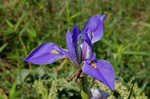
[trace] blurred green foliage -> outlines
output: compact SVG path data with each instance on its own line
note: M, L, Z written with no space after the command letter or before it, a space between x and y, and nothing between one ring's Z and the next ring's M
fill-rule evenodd
M123 79L122 81L129 90L131 86L127 84L131 82L129 81L135 80L136 87L138 87L140 92L138 95L142 94L146 95L150 95L150 54L150 12L150 0L0 0L0 97L12 99L47 99L47 97L58 97L61 99L73 99L73 97L81 98L79 93L79 89L76 83L72 82L67 83L66 80L69 77L76 71L76 67L69 63L61 65L64 60L60 60L53 64L41 66L33 65L29 63L24 62L23 60L31 50L40 44L46 41L53 42L59 45L64 48L66 48L65 39L65 33L67 29L72 29L73 24L76 24L82 29L85 23L89 17L95 14L106 14L107 16L104 25L104 34L102 39L93 46L94 50L97 54L97 59L106 59L112 63L116 73L116 80L120 78ZM131 94L131 98L136 97L136 95ZM115 90L120 94L122 94L118 89ZM42 87L39 91L37 86ZM111 96L115 96L112 91ZM90 85L94 86L91 82ZM131 91L127 93L129 95Z

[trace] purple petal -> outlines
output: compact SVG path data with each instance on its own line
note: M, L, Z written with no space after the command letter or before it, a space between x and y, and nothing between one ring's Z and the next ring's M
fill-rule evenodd
M99 40L100 40L103 34L103 25L105 17L105 15L96 15L92 16L91 18L89 18L84 27L83 32L89 33L88 34L88 35L90 39L92 42L93 43L94 43Z
M114 89L115 85L115 74L112 66L109 62L102 60L98 60L95 62L91 62L89 65L86 61L84 64L82 68L82 70L84 73L89 75L98 80L102 82L106 85L112 90Z
M82 42L80 46L81 46L82 55L81 53L82 56L82 59L83 61L91 58L92 54L92 47L85 41L83 42Z
M87 33L83 32L82 31L81 37L82 35L82 41L81 42L87 41L85 42L87 42L89 46L93 46L92 45L90 38L89 38Z
M58 46L54 44L49 42L46 42L42 44L33 50L24 60L28 62L30 62L34 64L50 64L62 58L64 58L64 54L63 54L65 50L62 49L58 47Z
M78 41L81 31L77 26L75 23L72 30L72 35L73 43L75 47L76 50L78 46Z
M81 32L81 31L77 26L75 23L72 30L72 41L75 49L75 53L77 57L78 61L80 57L79 58L80 55L80 51L79 53L78 49L79 51L78 46L79 41L78 43L79 39L80 36Z
M92 53L91 57L89 59L83 60L86 61L87 64L90 64L92 60L93 61L96 61L96 54L94 53Z
M66 34L66 41L68 49L68 52L71 60L73 60L78 66L77 56L74 44L73 43L73 39L71 33L70 34L69 29Z
M80 44L82 55L82 59L83 61L91 58L92 56L92 45L90 40L87 34L86 33L82 33L82 37L81 46Z

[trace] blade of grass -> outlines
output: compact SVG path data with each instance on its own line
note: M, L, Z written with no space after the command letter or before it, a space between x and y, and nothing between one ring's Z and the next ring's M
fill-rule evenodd
M134 83L135 85L135 81L136 80L132 81L132 87L130 88L130 92L128 98L129 99L130 99L133 93Z
M26 57L27 55L27 49L23 41L21 36L18 37L21 44L24 50L24 53ZM32 68L31 63L27 63L29 64L29 68L31 69Z
M0 47L0 53L7 47L8 43L6 43L4 44Z
M27 22L22 30L20 31L19 36L23 36L21 35L27 30L29 26L31 21Z
M72 16L71 15L71 19L73 19L81 14L79 11L78 13L77 13Z
M150 56L150 53L146 52L142 52L130 51L125 51L123 52L122 53L122 54L131 55L141 55L146 56Z
M102 39L102 42L105 43L105 44L113 49L114 49L113 43L112 45L109 41L108 41L104 39Z
M140 23L140 24L146 27L149 27L150 29L150 24L149 23L141 22Z
M16 80L13 84L11 89L9 93L9 99L16 99Z
M23 13L21 17L20 17L18 22L17 23L15 27L15 32L18 28L18 27L24 19L25 15L25 13Z
M14 25L7 19L6 18L6 22L10 28L14 28Z

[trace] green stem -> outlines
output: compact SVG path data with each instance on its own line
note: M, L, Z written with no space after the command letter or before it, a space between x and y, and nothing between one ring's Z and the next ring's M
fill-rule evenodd
M83 78L81 78L80 83L80 89L81 91L80 92L82 99L90 99L89 96L89 87L87 77L85 74Z

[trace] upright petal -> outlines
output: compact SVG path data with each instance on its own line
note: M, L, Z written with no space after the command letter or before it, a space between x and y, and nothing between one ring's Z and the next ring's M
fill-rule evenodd
M66 34L66 41L68 49L68 52L71 60L72 59L78 66L77 56L75 48L73 41L73 39L71 33L70 34L69 29Z
M82 39L81 42L82 42L86 41L90 47L91 45L92 47L92 43L87 33L86 32L82 32L81 37L82 35Z
M66 50L62 50L64 49L58 47L58 46L53 43L47 42L46 42L42 44L33 50L24 60L28 62L30 62L34 64L50 64L58 60L59 59L64 58L64 51Z
M80 46L81 46L81 51L82 55L81 53L82 59L82 61L84 61L91 58L92 54L92 47L85 41L83 41Z
M82 68L82 70L84 73L89 75L98 80L102 82L106 85L112 90L114 89L115 85L115 74L112 66L109 62L102 60L98 60L94 62L91 62L89 65L86 61Z
M75 52L78 62L80 61L80 56L81 52L80 54L79 43L80 43L79 40L81 32L81 31L77 26L75 23L72 30L72 40L75 50Z
M83 60L86 61L87 64L89 64L93 61L96 61L96 54L94 53L92 53L91 57L89 59Z
M82 61L84 61L91 58L92 56L92 45L90 40L87 34L86 33L82 33L82 38L80 48L81 46L82 57Z
M90 18L88 20L85 25L83 29L83 33L84 32L88 33L88 35L90 39L92 42L93 43L94 43L99 40L100 40L101 36L102 38L103 32L103 25L105 17L105 15L95 15Z
M72 30L72 35L73 43L75 47L76 50L78 46L78 41L81 31L77 26L75 23Z

